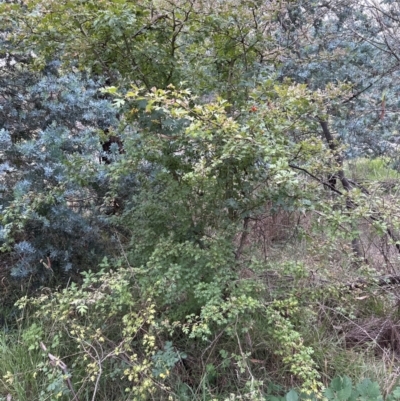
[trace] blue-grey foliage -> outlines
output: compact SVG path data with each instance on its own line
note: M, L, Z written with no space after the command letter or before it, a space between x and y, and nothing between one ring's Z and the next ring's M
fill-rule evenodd
M399 9L398 2L385 2L391 6L381 10L368 2L358 2L347 0L333 2L304 0L287 3L287 8L278 15L280 27L276 32L274 37L286 52L285 58L279 67L279 73L282 78L289 77L297 82L306 83L312 90L323 89L330 83L344 82L351 85L352 91L329 111L332 117L330 122L331 128L346 143L349 156L355 156L365 153L374 155L393 154L400 139L400 134L397 128L400 122L398 110L398 98L400 77L399 50L400 41L395 33L396 20Z
M106 250L110 237L104 215L108 210L104 200L108 190L104 164L100 163L102 132L117 124L116 114L110 102L101 95L99 88L105 83L100 80L89 79L80 73L58 74L58 63L51 63L42 74L33 72L21 64L15 67L6 66L1 70L0 81L5 83L0 88L0 202L2 210L0 221L0 246L2 250L0 262L16 278L34 277L34 282L40 282L55 275L74 274L80 269L86 269L96 265Z

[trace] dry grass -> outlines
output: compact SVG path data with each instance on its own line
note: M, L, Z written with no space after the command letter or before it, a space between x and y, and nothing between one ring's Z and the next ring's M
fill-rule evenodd
M400 357L400 320L395 321L390 318L370 317L366 319L352 321L343 327L344 335L347 348L348 347L372 347L376 352L383 353L387 352L389 350L394 353L396 357Z

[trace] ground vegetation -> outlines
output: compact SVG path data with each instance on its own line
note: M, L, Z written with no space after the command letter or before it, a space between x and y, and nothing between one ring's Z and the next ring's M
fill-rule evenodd
M398 145L399 11L397 1L296 1L112 0L11 1L0 1L0 222L0 361L0 400L318 400L398 400L400 396L398 360L400 349L399 283L400 226Z

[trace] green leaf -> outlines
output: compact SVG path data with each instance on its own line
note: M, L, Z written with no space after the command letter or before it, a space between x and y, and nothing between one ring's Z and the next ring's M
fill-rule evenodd
M357 385L357 389L360 395L360 400L365 401L375 401L381 399L382 399L381 391L377 382L373 382L369 379L364 379L362 382Z
M333 379L329 387L325 391L325 395L328 399L332 400L345 401L350 399L352 395L352 382L350 378L346 376L342 377L337 377Z
M400 399L400 387L396 387L392 393L391 392L391 396L395 399Z
M296 391L292 389L292 390L287 393L286 396L286 401L298 401L298 395Z
M113 105L117 108L118 108L122 107L125 103L125 100L123 99L116 99L113 101Z

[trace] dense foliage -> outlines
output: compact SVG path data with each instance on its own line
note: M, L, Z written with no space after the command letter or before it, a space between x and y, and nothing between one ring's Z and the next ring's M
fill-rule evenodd
M0 74L0 292L4 307L1 311L0 358L10 361L0 367L0 399L39 400L295 400L302 399L357 400L399 399L397 361L400 343L397 289L400 218L397 196L398 86L398 2L287 0L256 1L124 0L1 1Z

